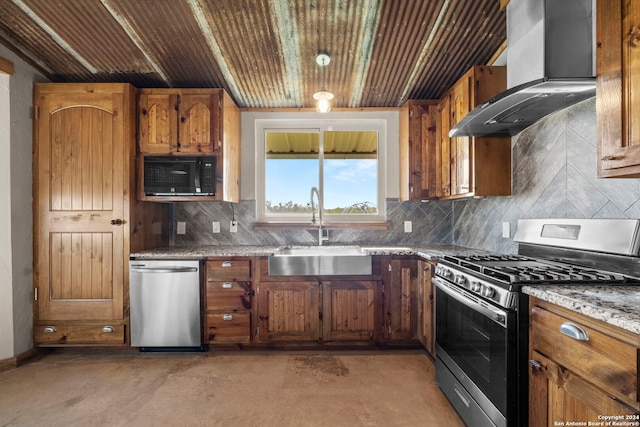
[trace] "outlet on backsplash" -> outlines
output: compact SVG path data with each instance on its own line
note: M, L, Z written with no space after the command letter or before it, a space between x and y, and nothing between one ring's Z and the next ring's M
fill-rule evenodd
M177 221L177 228L176 233L179 234L184 235L186 232L186 222Z
M216 221L215 221L213 222L212 223L212 232L215 233L220 233L220 222Z

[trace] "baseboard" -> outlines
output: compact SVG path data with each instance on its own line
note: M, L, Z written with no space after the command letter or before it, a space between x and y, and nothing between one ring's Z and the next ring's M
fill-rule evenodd
M40 356L42 354L42 350L37 348L32 348L18 355L11 358L0 360L0 372L8 371L9 370L14 369L29 362L30 360Z

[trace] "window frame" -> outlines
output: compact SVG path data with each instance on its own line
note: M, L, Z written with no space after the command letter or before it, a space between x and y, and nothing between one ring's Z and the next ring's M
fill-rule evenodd
M266 191L266 155L265 151L266 131L318 132L320 141L319 163L320 195L324 197L324 184L321 177L324 172L324 148L323 144L324 132L339 131L376 131L378 136L377 159L377 196L376 205L378 210L378 214L330 214L323 212L323 223L348 223L381 222L386 221L386 191L387 179L386 175L387 153L387 120L382 118L327 119L317 118L293 119L285 119L270 118L268 119L255 119L256 176L255 174L257 209L257 218L259 222L268 223L307 223L311 220L301 214L277 215L265 213Z

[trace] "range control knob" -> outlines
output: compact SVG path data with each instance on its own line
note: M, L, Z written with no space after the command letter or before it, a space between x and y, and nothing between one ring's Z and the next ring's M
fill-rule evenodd
M479 282L475 281L471 281L470 285L470 289L474 292L480 292L482 288L482 286Z
M460 274L458 275L456 275L454 280L456 284L461 285L463 285L467 283L467 281L466 277Z
M494 289L488 286L483 286L482 289L482 295L488 298L489 298L493 297L495 293Z
M452 271L448 269L443 267L441 270L441 275L445 278L450 279L453 275Z

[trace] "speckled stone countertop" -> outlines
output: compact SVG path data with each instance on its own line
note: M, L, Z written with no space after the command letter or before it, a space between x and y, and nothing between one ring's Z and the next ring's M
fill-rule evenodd
M167 247L143 251L131 254L131 258L141 259L146 258L185 259L201 259L211 257L238 256L270 256L282 246L219 246L213 245L211 246L199 246ZM383 246L365 245L359 245L367 254L374 255L415 255L429 260L442 258L444 255L482 253L487 253L485 251L455 246L444 245L422 246L399 246L387 245ZM348 245L339 245L343 247ZM294 245L290 247L298 247Z
M638 309L640 305L640 287L630 286L526 286L521 289L527 294L583 314L635 333L640 334L640 313Z

